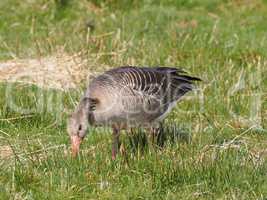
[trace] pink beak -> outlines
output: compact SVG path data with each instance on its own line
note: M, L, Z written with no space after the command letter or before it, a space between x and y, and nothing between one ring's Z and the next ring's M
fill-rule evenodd
M79 136L75 135L71 136L71 146L72 156L75 157L76 157L79 151L81 142L82 142L82 140Z

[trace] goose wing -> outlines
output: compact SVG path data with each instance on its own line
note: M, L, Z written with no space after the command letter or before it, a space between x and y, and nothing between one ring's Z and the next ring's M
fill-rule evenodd
M148 67L134 67L130 66L128 67L122 67L118 68L108 71L106 75L112 78L112 82L115 81L118 86L117 88L120 88L120 93L122 97L122 103L124 108L129 112L133 113L137 111L142 114L147 118L149 117L152 120L162 115L173 106L176 101L180 99L183 95L192 90L193 88L194 81L200 81L200 78L192 77L186 74L186 72L180 69L168 67L156 67L152 68Z
M120 83L121 87L126 87L132 90L132 93L135 94L137 93L144 97L150 97L153 99L157 99L166 104L176 101L185 94L193 89L194 81L200 81L201 79L187 75L186 72L180 69L168 67L157 67L153 68L145 67L121 67L114 70L108 72L116 77L116 81Z

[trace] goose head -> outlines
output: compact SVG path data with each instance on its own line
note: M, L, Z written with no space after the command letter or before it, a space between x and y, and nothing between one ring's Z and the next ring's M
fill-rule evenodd
M88 126L84 121L83 116L80 116L79 113L73 113L69 120L67 129L70 137L71 142L71 146L72 154L74 157L78 154L80 145L87 133L87 126Z
M83 98L75 111L73 112L68 121L67 127L67 131L69 135L71 143L71 146L72 154L74 157L78 154L80 146L87 133L88 126L88 122L90 117L90 112L92 108L92 102L90 98Z

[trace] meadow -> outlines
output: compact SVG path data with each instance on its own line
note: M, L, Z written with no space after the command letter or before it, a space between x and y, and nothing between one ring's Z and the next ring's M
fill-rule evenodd
M0 7L0 199L170 199L252 199L267 200L267 38L267 1L255 0L248 1L236 0L136 0L130 1L116 0L56 0L52 1L40 0L0 0ZM122 143L126 151L113 162L111 158L111 130L107 128L91 128L81 148L81 153L77 159L71 158L69 139L66 130L66 119L77 104L88 82L88 76L85 72L98 74L107 69L124 65L147 66L175 66L183 68L191 74L200 77L203 81L197 84L196 89L181 100L165 121L167 138L163 146L153 145L142 131L131 137L126 132L122 137ZM76 76L75 87L57 88L47 81L44 85L37 84L38 80L31 82L24 82L20 79L10 82L13 76L12 72L8 79L4 79L9 72L3 69L4 63L24 59L50 58L55 55L59 58L64 55L78 55L85 63L71 73ZM55 75L47 73L47 77ZM64 62L60 66L64 69Z

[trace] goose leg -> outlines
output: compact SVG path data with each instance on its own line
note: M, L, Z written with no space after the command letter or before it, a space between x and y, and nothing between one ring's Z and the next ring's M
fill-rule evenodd
M149 134L150 132L149 136L150 134L151 141L153 145L155 145L157 138L157 128L155 127L150 127Z
M164 125L162 121L159 125L157 132L158 136L157 134L157 145L162 148L164 146L164 142L165 143L167 138L166 133L163 133L167 130L164 128Z
M115 126L111 127L113 128L113 135L112 150L112 160L115 160L116 158L117 152L118 154L119 146L119 138L120 132L119 128L118 128Z
M164 124L160 123L156 126L151 126L149 131L150 133L150 135L152 142L153 145L157 145L162 146L163 141L164 143L163 132L163 125Z

